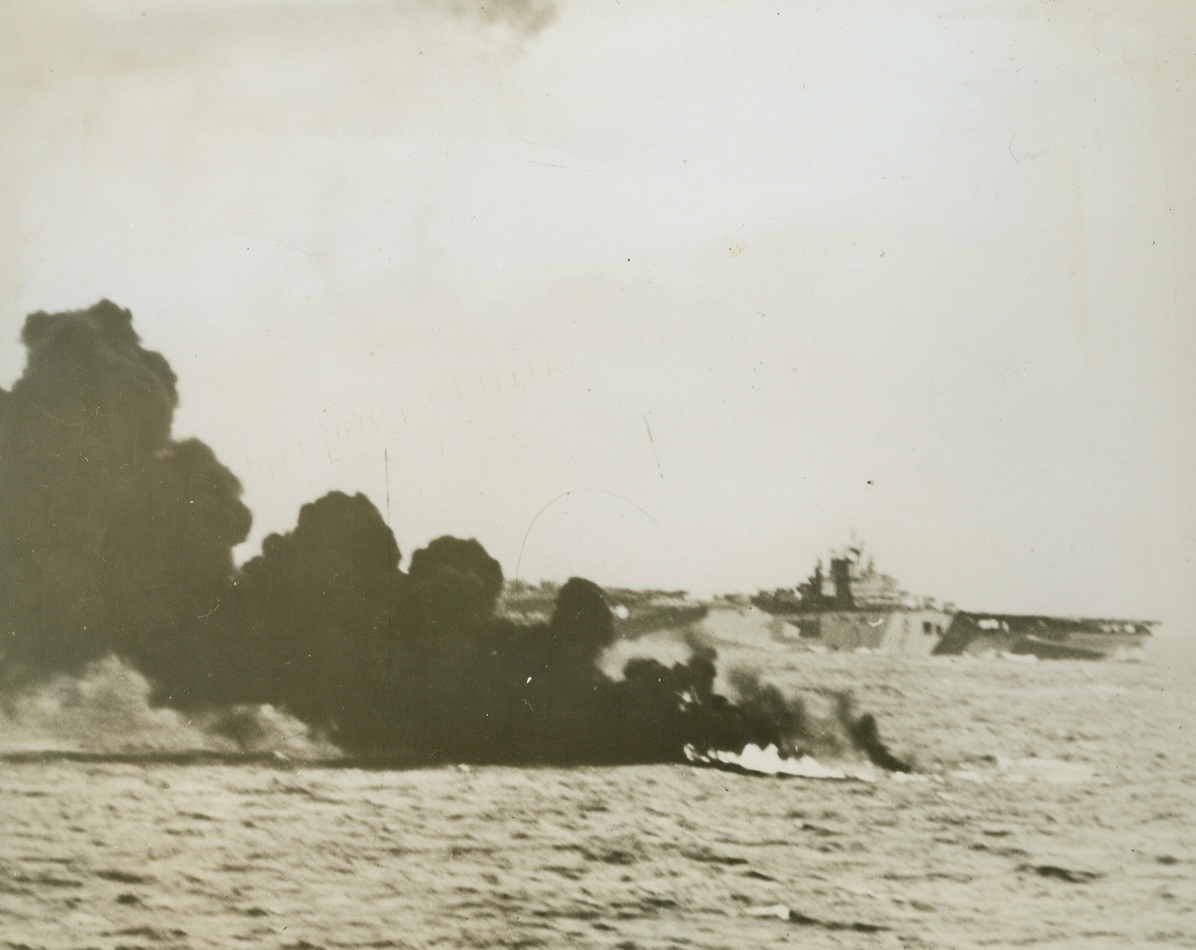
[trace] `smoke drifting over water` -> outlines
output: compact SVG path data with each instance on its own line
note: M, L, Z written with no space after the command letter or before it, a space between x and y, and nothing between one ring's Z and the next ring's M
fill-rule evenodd
M0 697L0 754L8 756L29 753L80 754L90 756L124 755L147 756L203 753L221 755L251 754L279 756L293 760L329 759L338 756L338 749L316 736L302 723L269 705L227 707L194 717L150 703L152 688L145 678L112 656L88 665L79 675L58 674L37 685Z
M264 749L284 733L325 735L349 754L396 760L522 762L680 762L713 750L736 753L750 744L789 753L852 742L883 768L904 768L881 744L874 720L842 708L836 734L774 688L743 674L732 681L734 701L715 691L715 652L694 644L686 658L670 665L645 657L630 659L620 679L603 673L599 660L617 636L603 590L577 577L562 586L548 621L521 625L495 612L504 581L501 567L476 541L444 537L415 552L403 572L399 547L378 511L365 496L333 492L303 507L294 531L266 538L260 555L236 569L231 549L247 537L251 521L237 480L202 442L171 438L177 381L164 357L141 347L129 312L105 300L86 311L30 315L21 336L29 352L24 376L0 397L0 625L4 632L0 675L9 723L37 721L39 708L62 727L91 711L89 731L140 719L149 733L194 730L203 741Z

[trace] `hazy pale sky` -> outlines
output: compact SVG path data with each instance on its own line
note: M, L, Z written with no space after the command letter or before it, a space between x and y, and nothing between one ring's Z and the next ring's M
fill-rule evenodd
M105 296L130 309L146 345L165 354L182 380L176 436L200 436L241 479L256 522L247 555L267 532L291 528L300 505L333 488L366 492L387 515L406 555L442 532L478 537L512 575L723 591L793 584L854 529L907 587L979 609L1181 617L1195 608L1196 410L1196 8L1184 0L1085 3L943 0L795 3L696 0L447 2L186 0L171 2L35 2L0 5L0 385L21 372L20 326L29 311L83 308Z

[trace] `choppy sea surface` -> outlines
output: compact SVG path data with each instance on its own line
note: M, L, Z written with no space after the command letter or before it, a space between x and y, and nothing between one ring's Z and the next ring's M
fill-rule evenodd
M842 781L747 776L698 767L365 769L284 759L189 761L157 754L82 757L40 756L36 734L18 735L21 754L0 758L0 948L27 948L750 947L1196 947L1196 643L1175 635L1157 637L1140 663L810 655L763 644L722 645L722 663L753 665L776 684L817 698L851 688L860 709L875 712L889 745L918 764L917 776Z

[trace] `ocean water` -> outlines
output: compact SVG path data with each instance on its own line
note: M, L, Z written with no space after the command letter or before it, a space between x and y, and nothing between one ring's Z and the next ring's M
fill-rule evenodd
M844 781L748 776L689 766L606 768L444 768L379 771L291 760L182 762L158 755L72 759L27 754L40 743L61 748L62 736L38 738L37 726L8 723L9 754L0 763L0 948L45 948L724 947L1196 947L1196 649L1179 636L1157 638L1141 663L1088 663L804 654L765 641L722 644L720 664L748 665L817 706L839 689L853 690L859 709L875 712L889 745L918 763L918 775ZM141 729L131 700L116 710L103 702L113 749L147 748L119 735L121 714ZM158 711L150 748L181 741ZM91 735L86 748L103 749L103 736Z

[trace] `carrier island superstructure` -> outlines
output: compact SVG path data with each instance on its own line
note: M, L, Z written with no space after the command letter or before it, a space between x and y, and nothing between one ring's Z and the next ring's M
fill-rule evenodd
M1120 655L1131 656L1142 650L1158 622L1146 620L1013 614L962 610L934 599L911 595L892 577L879 571L861 543L831 553L828 570L820 560L811 575L797 586L756 594L751 603L784 622L787 638L831 651L865 651L911 655L992 653L1035 656L1041 659L1102 659Z

